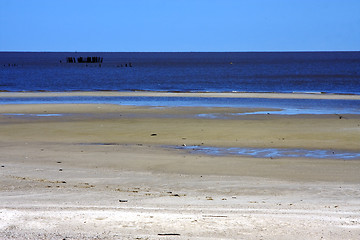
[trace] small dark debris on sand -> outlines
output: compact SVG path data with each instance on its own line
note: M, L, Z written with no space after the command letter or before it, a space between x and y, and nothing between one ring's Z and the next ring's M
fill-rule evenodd
M180 236L180 234L174 233L159 233L158 236Z
M128 200L119 200L120 203L124 203L128 202Z
M153 133L149 136L157 136L157 134L155 133Z
M334 114L337 115L339 119L343 119L343 117L345 120L345 117L344 117L343 116L339 114Z

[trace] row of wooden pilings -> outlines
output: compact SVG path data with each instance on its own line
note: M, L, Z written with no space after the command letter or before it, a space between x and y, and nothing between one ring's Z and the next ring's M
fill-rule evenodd
M97 57L76 57L78 58L72 57L66 57L66 63L99 63L100 68L101 67L101 63L103 63L103 57L99 57L95 56ZM128 63L117 64L116 67L133 67L132 63L130 62L126 62ZM60 63L62 63L62 60L60 60Z
M94 56L92 57L76 57L78 58L72 57L66 57L66 62L69 63L101 63L103 62L103 58L101 57ZM60 62L62 62L61 60Z

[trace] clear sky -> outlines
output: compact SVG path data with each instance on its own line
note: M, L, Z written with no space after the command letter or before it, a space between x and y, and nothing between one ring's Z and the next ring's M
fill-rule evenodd
M128 52L155 51L307 51L315 51L360 50L360 0L96 0L0 0L0 51L124 51Z

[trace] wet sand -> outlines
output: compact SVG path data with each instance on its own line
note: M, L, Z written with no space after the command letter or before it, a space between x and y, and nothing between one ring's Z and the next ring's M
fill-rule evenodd
M185 150L174 148L183 144L225 147L238 147L326 149L360 151L360 117L356 115L345 115L340 118L336 115L239 115L230 117L230 113L248 112L256 109L214 108L163 108L86 104L41 104L37 105L0 105L0 177L0 239L7 239L240 239L356 239L360 237L360 179L359 175L360 161L294 158L256 158L237 156L215 156L192 154ZM214 119L200 118L198 114L211 114L213 113L227 117Z

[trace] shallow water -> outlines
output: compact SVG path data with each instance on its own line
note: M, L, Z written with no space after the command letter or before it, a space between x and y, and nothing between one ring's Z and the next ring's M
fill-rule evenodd
M271 148L226 148L206 146L183 146L181 147L175 147L178 149L182 149L190 151L190 153L198 154L217 155L221 156L232 155L253 157L260 158L302 158L325 159L353 160L360 160L360 152L355 152L334 150L312 149Z
M218 98L196 97L112 97L90 96L83 96L79 97L33 97L29 98L19 97L0 97L0 104L40 104L47 103L51 104L64 103L95 104L113 104L124 105L147 106L160 107L158 106L169 107L178 107L182 106L193 107L217 107L262 108L272 108L279 111L271 111L270 114L284 114L288 115L299 114L360 114L360 100L338 100L300 99L277 99L255 98ZM249 114L266 114L269 112L254 112L250 113L239 113L240 115ZM205 115L201 117L214 117L210 115L206 116Z
M17 113L2 113L4 114L0 114L1 115L9 116L13 116L30 117L54 117L63 116L63 114L33 114Z

